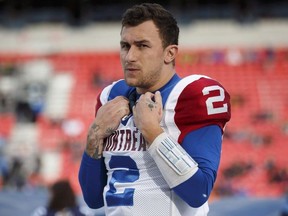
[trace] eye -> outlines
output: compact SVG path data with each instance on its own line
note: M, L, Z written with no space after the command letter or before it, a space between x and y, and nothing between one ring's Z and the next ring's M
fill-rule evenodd
M138 47L141 48L147 48L149 46L145 44L139 44Z
M127 43L121 43L120 45L121 49L122 49L126 50L130 48L130 45Z

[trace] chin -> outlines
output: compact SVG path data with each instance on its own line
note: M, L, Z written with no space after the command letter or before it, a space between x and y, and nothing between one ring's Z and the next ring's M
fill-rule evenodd
M137 83L135 79L133 79L125 78L125 80L128 86L135 87L137 86Z

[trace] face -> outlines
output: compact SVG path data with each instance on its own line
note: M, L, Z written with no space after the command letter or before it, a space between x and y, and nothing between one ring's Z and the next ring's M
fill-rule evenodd
M121 48L120 53L121 63L123 68L124 74L125 79L128 85L136 87L139 93L143 93L149 91L154 91L158 89L164 85L169 74L165 71L166 69L165 61L166 49L163 48L161 39L159 35L158 30L155 25L152 21L147 21L135 27L127 26L123 26L121 33L121 40L120 44Z

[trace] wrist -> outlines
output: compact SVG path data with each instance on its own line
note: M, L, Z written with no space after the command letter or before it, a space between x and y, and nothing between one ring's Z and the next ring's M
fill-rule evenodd
M149 130L145 131L141 131L142 134L145 139L148 143L149 147L157 137L164 132L162 128L160 127L156 127L158 128L149 128Z
M198 165L196 161L183 149L181 145L170 137L167 133L163 132L156 138L148 149L149 153L154 160L163 176L170 188L173 188L178 185L185 181L195 174L198 170Z
M102 157L103 150L103 146L104 140L103 138L99 138L96 134L92 133L88 133L86 147L85 151L91 158L98 159Z

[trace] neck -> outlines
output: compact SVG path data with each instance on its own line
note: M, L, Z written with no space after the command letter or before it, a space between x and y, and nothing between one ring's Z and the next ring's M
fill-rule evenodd
M155 92L167 84L175 74L176 73L174 70L166 74L161 76L161 78L157 81L156 85L154 85L150 88L147 89L145 88L136 87L136 90L138 94L143 94L147 92Z

